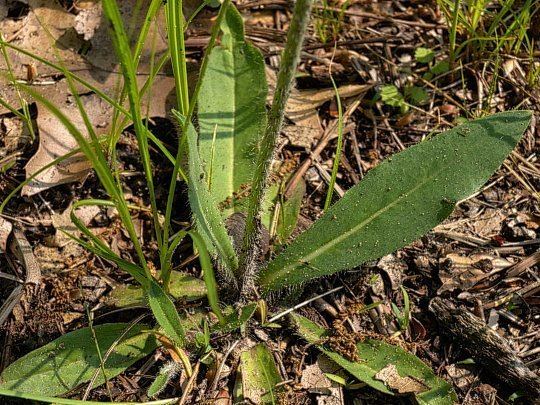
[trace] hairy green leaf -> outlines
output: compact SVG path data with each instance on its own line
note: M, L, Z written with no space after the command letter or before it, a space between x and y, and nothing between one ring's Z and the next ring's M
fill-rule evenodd
M201 279L176 271L172 271L169 288L170 295L176 300L194 301L206 297L206 288L204 283ZM107 299L107 304L121 308L135 306L145 306L146 302L143 287L136 285L120 285L111 292Z
M146 290L148 302L154 316L167 337L177 346L182 347L185 345L185 333L178 313L172 301L159 284L155 280L151 280L148 289Z
M238 258L234 249L231 238L228 234L224 223L214 198L209 192L203 165L200 159L199 151L197 143L197 134L193 126L189 124L187 132L187 138L189 161L189 199L195 222L198 230L206 243L208 250L212 253L217 253L226 271L226 275L231 281L234 280L234 274L238 267Z
M271 262L261 273L259 282L265 292L293 285L297 285L315 278L355 267L369 260L373 260L407 245L443 221L453 210L456 203L472 194L486 182L520 140L531 119L531 113L527 111L511 111L497 114L461 125L412 147L391 157L372 170L320 219Z
M218 331L221 333L229 333L237 329L244 327L245 325L254 314L257 308L257 303L251 303L246 305L239 309L235 309L231 307L227 307L224 312L225 314L225 322L222 324L216 324L212 326L212 331Z
M315 344L324 354L359 380L378 390L392 396L395 392L376 376L384 369L391 365L395 366L401 377L410 378L422 387L414 394L419 404L432 405L451 405L457 401L457 397L451 385L443 379L436 376L431 369L417 357L401 348L373 339L368 339L361 341L356 344L358 355L361 361L355 362L351 361L337 353L326 349L323 343L326 333L324 329L302 316L293 314L292 318L297 328L298 332L308 343Z
M19 392L32 393L48 396L61 395L92 379L97 369L99 371L95 386L103 384L104 380L101 370L100 359L91 329L87 327L66 334L46 345L28 354L9 365L0 376L1 381L0 388ZM123 323L116 323L95 326L94 330L102 356L113 344L118 343L103 365L107 378L112 378L140 359L151 353L158 346L154 335L142 332L150 327L143 325L135 325L120 339L123 334L131 325Z
M221 44L213 49L209 57L206 75L202 83L198 99L198 120L200 127L199 143L201 158L208 174L207 182L216 202L221 204L226 218L234 211L238 211L240 202L233 195L241 194L241 189L250 186L255 166L258 144L266 126L266 111L265 107L267 91L264 62L261 52L253 46L245 42L243 22L240 14L232 4L228 9L221 25L222 35Z
M271 352L264 344L259 344L245 351L241 354L240 365L240 379L236 383L240 385L235 390L238 394L237 401L245 401L250 403L265 404L277 404L278 400L276 396L276 386L281 380L278 370Z

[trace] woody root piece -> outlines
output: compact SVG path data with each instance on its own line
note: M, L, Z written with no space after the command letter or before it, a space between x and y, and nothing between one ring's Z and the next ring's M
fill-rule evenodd
M450 303L440 298L435 298L430 302L429 309L438 320L443 332L456 339L461 346L467 351L477 363L481 365L496 378L512 387L525 390L531 397L536 398L540 397L540 379L533 371L529 369L512 349L506 340L496 332L490 328L477 317L465 309L455 307Z

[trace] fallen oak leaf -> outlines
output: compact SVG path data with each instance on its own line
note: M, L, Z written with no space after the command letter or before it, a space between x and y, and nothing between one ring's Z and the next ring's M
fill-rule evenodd
M394 364L390 364L375 374L375 379L380 380L392 390L400 394L417 394L426 391L430 388L419 379L409 376L402 377Z

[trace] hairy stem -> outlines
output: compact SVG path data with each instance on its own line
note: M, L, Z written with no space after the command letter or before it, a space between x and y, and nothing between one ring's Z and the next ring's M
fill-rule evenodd
M251 195L248 208L248 213L242 247L242 253L240 259L240 268L242 272L242 298L246 299L255 292L254 283L257 257L259 256L260 220L259 222L262 201L268 180L271 163L283 121L285 109L291 90L299 59L305 34L309 21L313 0L296 0L293 17L288 33L286 46L282 55L280 69L271 109L268 116L268 125L265 133L261 140L260 149L257 160L257 164L253 179Z

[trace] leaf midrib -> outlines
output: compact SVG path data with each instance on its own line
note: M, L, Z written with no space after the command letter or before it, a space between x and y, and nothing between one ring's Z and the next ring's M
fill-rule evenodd
M403 200L407 198L413 194L434 178L438 176L444 169L442 166L441 168L426 178L408 192L403 194L391 203L377 211L359 224L353 227L336 238L329 241L311 253L297 259L297 263L293 263L280 269L271 275L270 282L262 282L263 285L269 285L273 279L274 280L278 279L298 266L298 263L306 262L307 263L318 257L342 242L355 233Z

